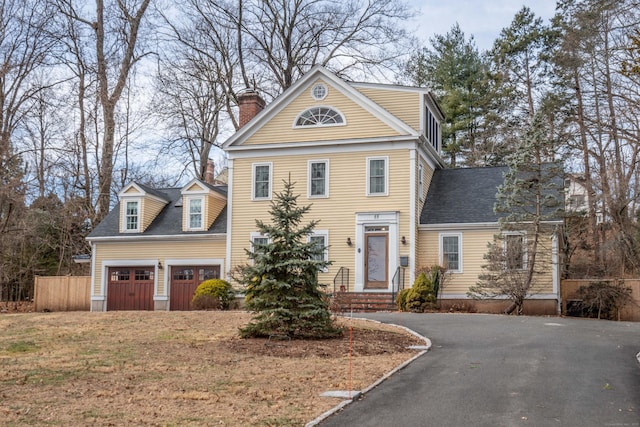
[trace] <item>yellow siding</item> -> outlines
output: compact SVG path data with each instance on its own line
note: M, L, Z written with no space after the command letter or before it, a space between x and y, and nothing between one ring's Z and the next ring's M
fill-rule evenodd
M401 90L387 90L375 88L357 88L360 92L384 108L392 114L403 121L417 131L420 131L421 108L420 110L420 93Z
M183 188L183 191L186 191L199 192L204 190L204 188L197 183L193 183L189 188L185 190Z
M95 254L95 264L96 268L94 273L93 294L99 295L102 278L102 262L109 260L133 261L139 259L157 260L166 266L165 260L168 259L225 258L226 254L225 238L174 242L108 242L96 243ZM159 295L165 295L164 282L164 275L170 273L164 269L159 269L157 281Z
M132 186L126 190L125 193L125 194L129 195L133 195L142 194L133 186Z
M328 88L328 94L326 98L320 101L314 100L310 94L310 89L306 89L295 99L246 141L243 145L249 145L288 142L304 142L324 140L333 140L374 137L397 136L398 132L392 129L336 89L325 83ZM343 126L293 128L294 121L299 114L308 108L319 105L335 107L345 116L347 125ZM313 86L314 82L309 87Z
M391 151L375 151L359 153L336 153L313 157L313 159L329 159L329 198L308 198L307 185L309 155L246 159L234 159L233 174L233 197L231 262L232 267L247 261L244 249L249 247L250 234L257 231L255 220L258 219L269 222L270 201L251 201L252 162L272 162L273 178L272 182L275 192L280 192L283 188L283 181L291 177L291 181L295 182L294 193L299 194L298 205L312 204L311 211L305 216L304 221L321 220L315 230L329 230L329 259L337 261L327 272L320 275L321 282L330 283L341 266L348 267L352 275L350 279L353 285L355 270L355 244L350 247L345 243L348 237L355 243L356 223L356 212L387 211L399 211L399 236L410 237L410 232L409 150L395 150ZM389 196L366 197L366 158L373 156L389 156ZM409 245L400 245L400 255L408 255Z
M482 266L487 262L482 258L487 251L487 244L493 240L493 235L499 232L498 228L491 230L484 230L480 231L468 230L461 231L457 230L447 231L441 233L462 233L462 255L463 269L462 273L448 273L443 292L450 295L452 294L465 295L470 287L476 284L478 280L478 276L482 271ZM439 239L440 231L427 231L421 230L420 234L418 252L418 266L428 266L439 263ZM546 275L536 277L535 293L552 293L552 269L548 267ZM535 263L549 262L551 254L551 237L546 237L543 244L539 248L538 253L540 257Z
M221 198L214 195L216 193L210 193L205 199L206 207L206 211L205 226L207 230L210 227L226 205L226 199Z
M166 202L161 201L147 197L142 197L141 208L142 217L141 226L141 232L144 232L147 228L153 221L166 204Z

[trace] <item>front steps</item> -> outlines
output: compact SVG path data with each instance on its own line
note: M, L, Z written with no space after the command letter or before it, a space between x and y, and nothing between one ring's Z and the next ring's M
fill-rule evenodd
M338 292L333 296L332 307L336 311L343 313L357 312L397 311L397 306L392 299L391 293L387 292Z

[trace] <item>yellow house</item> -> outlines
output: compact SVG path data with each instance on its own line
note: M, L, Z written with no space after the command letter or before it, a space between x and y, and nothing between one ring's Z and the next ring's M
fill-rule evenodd
M191 276L193 284L199 280L197 270L227 277L236 266L247 262L246 251L257 239L269 239L257 231L255 219L269 220L268 210L276 192L282 191L284 179L294 181L299 203L313 205L306 219L321 221L311 237L328 248L324 255L333 264L320 274L320 282L348 292L394 294L399 288L413 283L416 269L433 264L447 264L451 272L444 298L452 301L467 299L466 290L475 283L487 244L498 229L496 217L487 215L486 204L492 215L497 184L495 177L503 178L500 168L446 170L440 154L441 144L440 124L444 118L428 89L380 84L347 82L317 65L267 107L254 91L248 91L239 99L241 129L222 145L228 156L227 186L213 185L195 180L180 189L150 189L133 182L119 193L120 203L88 237L93 247L92 270L92 310L122 309L127 303L109 303L128 299L125 291L121 291L116 282L128 283L123 289L136 289L136 275L154 289L144 297L148 309L180 309L177 295L185 298L178 285ZM481 185L488 170L494 170L482 193L458 192L456 202L447 207L440 193L451 195L456 183ZM538 297L554 307L557 303L557 271L553 271ZM481 193L489 198L477 209L483 220L457 215L460 202L467 211ZM123 297L109 297L119 291Z

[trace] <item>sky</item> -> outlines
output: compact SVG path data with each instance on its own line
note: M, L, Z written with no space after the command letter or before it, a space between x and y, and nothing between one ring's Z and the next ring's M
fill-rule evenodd
M543 18L545 24L554 15L556 0L418 0L409 0L410 5L418 9L421 13L412 24L412 28L416 28L416 35L427 45L430 38L436 34L445 35L457 21L468 39L473 34L477 47L481 50L486 50L490 48L502 29L510 25L516 13L524 6L529 7L536 16Z

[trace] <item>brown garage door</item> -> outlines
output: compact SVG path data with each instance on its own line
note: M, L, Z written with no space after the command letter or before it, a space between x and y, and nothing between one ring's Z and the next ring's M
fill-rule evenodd
M198 285L203 281L220 277L220 266L172 266L171 271L170 298L170 310L181 311L191 310L191 301Z
M109 276L107 296L107 310L154 310L153 300L154 286L154 267L111 267L109 270Z

